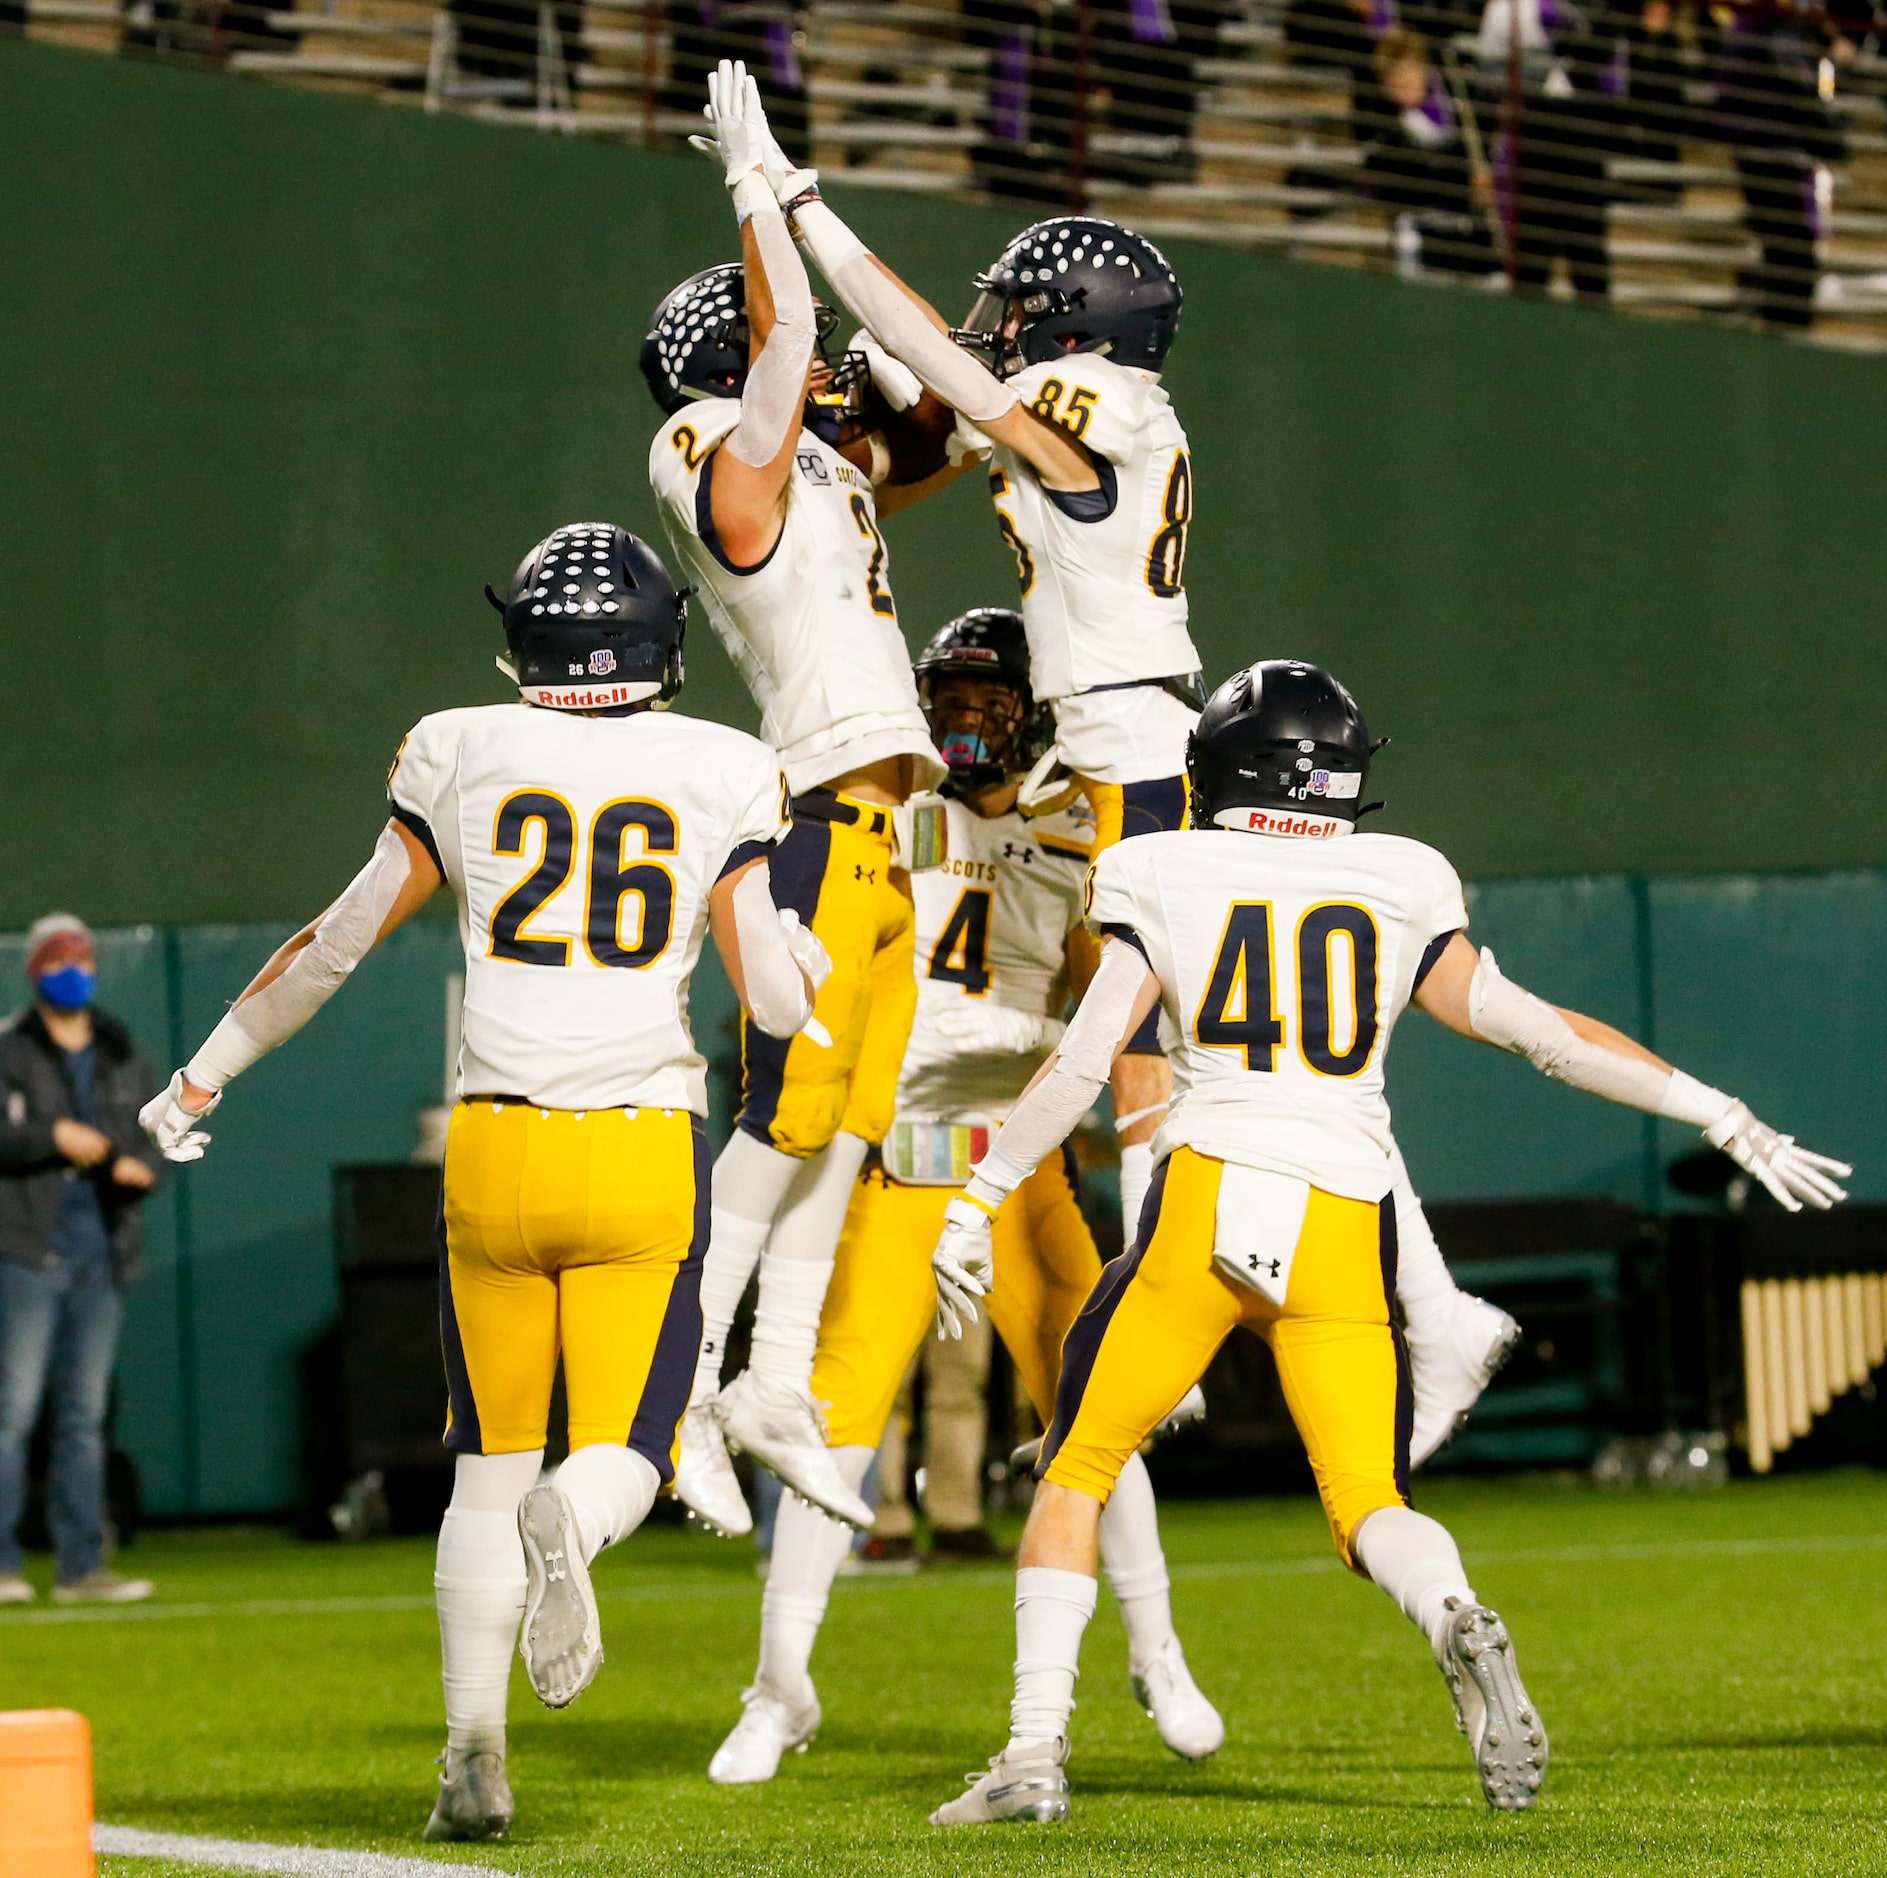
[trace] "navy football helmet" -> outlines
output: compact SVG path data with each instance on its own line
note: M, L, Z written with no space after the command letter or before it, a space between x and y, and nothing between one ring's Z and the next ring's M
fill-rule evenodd
M1007 608L975 608L953 620L934 635L914 662L918 691L937 748L950 773L944 786L949 794L972 792L1026 773L1053 741L1053 724L1049 706L1034 699L1026 637L1021 615ZM1013 709L1000 715L981 707L938 700L934 694L939 680L958 675L1001 681L1015 696Z
M1160 372L1175 335L1184 296L1173 268L1152 242L1105 218L1073 215L1042 221L1017 234L990 268L974 279L981 294L958 341L989 354L996 375L1007 378L1028 365L1081 353L1099 353L1127 366Z
M654 398L665 415L672 415L691 399L740 397L749 367L750 336L746 310L744 270L740 263L724 263L695 274L672 290L657 307L640 352L639 366ZM837 309L815 301L818 354L832 370L841 394L862 374L863 355L833 360L826 349L840 321ZM831 387L815 402L823 410L834 398Z

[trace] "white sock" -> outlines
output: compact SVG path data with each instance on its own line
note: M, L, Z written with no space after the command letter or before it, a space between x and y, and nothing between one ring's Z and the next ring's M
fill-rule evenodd
M803 1169L778 1217L762 1260L751 1361L753 1373L765 1380L804 1392L810 1385L820 1318L846 1213L868 1148L863 1139L842 1133Z
M1099 1540L1102 1563L1128 1633L1130 1665L1136 1672L1157 1657L1174 1632L1170 1604L1170 1581L1161 1546L1155 1497L1143 1458L1135 1452L1123 1468L1099 1521Z
M453 1498L442 1521L436 1552L435 1582L449 1748L460 1753L505 1747L507 1685L527 1588L525 1562L517 1527L517 1505L541 1472L542 1450L522 1454L457 1457Z
M1476 1602L1455 1542L1445 1526L1411 1509L1389 1505L1367 1515L1353 1544L1357 1558L1371 1579L1388 1594L1427 1637L1439 1661L1447 1612L1444 1605L1450 1597L1469 1603Z
M1459 1289L1448 1269L1398 1151L1395 1158L1392 1198L1395 1209L1398 1255L1397 1296L1412 1334L1420 1335L1441 1314L1450 1308Z
M853 1539L853 1530L790 1493L782 1496L776 1521L770 1567L763 1598L761 1642L756 1682L797 1708L810 1698L809 1662L827 1606L831 1585ZM868 1472L875 1450L864 1446L841 1446L831 1453L847 1485L858 1489Z
M1082 1573L1046 1567L1018 1568L1015 1600L1017 1651L1009 1746L1016 1749L1066 1736L1073 1708L1080 1644L1097 1602L1098 1581Z
M1119 1180L1123 1229L1123 1245L1131 1251L1138 1241L1141 1216L1154 1171L1152 1144L1148 1142L1121 1146L1119 1153Z
M659 1472L644 1455L613 1443L596 1443L577 1450L557 1470L553 1480L570 1505L585 1563L636 1530L646 1516L661 1485Z
M731 1325L771 1229L769 1222L751 1220L712 1207L710 1247L703 1261L700 1294L703 1318L703 1333L690 1400L690 1406L719 1391Z

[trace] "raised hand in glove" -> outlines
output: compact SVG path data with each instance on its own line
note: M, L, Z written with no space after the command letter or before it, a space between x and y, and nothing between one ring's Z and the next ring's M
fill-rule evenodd
M183 1071L174 1072L168 1086L139 1110L139 1121L148 1136L169 1161L188 1162L201 1159L212 1138L198 1126L220 1105L221 1092L214 1093L201 1108L193 1111L182 1104Z
M924 391L922 383L911 369L887 352L870 331L859 331L848 347L848 351L861 353L867 360L872 383L893 412L907 411L917 404Z
M936 1323L938 1337L961 1338L965 1325L978 1321L974 1300L986 1296L993 1281L993 1211L960 1193L951 1199L945 1212L943 1229L933 1255L932 1264L938 1294Z
M1850 1165L1799 1147L1792 1136L1777 1133L1754 1117L1747 1105L1737 1100L1722 1118L1705 1130L1705 1138L1763 1184L1778 1202L1793 1213L1806 1205L1825 1211L1849 1197L1838 1181L1852 1175Z
M732 190L746 174L764 175L767 146L770 136L756 86L741 61L721 60L708 79L708 101L703 110L710 134L690 136L690 144L723 162L726 186Z

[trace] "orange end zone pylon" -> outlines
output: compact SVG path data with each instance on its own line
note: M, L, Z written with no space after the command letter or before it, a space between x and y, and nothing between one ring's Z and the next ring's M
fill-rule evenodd
M84 1716L65 1710L0 1711L0 1878L96 1878L92 1841L93 1808L90 1730Z

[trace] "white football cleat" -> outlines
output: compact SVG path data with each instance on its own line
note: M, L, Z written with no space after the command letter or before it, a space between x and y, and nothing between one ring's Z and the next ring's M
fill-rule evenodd
M1466 1735L1475 1754L1477 1772L1489 1803L1499 1810L1525 1810L1534 1804L1541 1786L1549 1752L1544 1728L1519 1678L1508 1633L1498 1614L1486 1607L1450 1599L1441 1667L1455 1702L1457 1726Z
M964 1776L970 1790L932 1812L928 1823L938 1826L976 1825L1012 1821L1051 1823L1067 1820L1070 1811L1069 1786L1064 1769L1071 1749L1065 1737L1029 1745L1013 1753L1007 1748L991 1760L985 1773Z
M443 1767L435 1806L422 1835L426 1842L471 1842L501 1839L507 1835L513 1820L514 1804L506 1773L503 1748L447 1751L438 1758Z
M710 1397L690 1406L681 1420L674 1483L675 1494L710 1532L732 1538L745 1536L753 1530L752 1514L743 1497L715 1411L715 1398Z
M718 1394L714 1410L728 1446L749 1453L797 1494L832 1517L861 1530L869 1529L875 1518L872 1508L842 1477L827 1445L820 1411L809 1392L778 1384L746 1370Z
M519 1507L518 1522L527 1562L527 1593L519 1647L533 1689L547 1707L566 1708L593 1681L604 1660L597 1605L568 1502L553 1483L541 1483L526 1493Z
M1164 1744L1180 1757L1194 1761L1207 1759L1221 1748L1225 1735L1224 1721L1193 1680L1177 1635L1169 1635L1159 1652L1147 1663L1130 1672L1134 1698L1152 1719Z
M815 1737L822 1718L817 1696L808 1680L806 1701L796 1707L760 1684L742 1691L743 1715L711 1759L707 1777L717 1784L755 1784L773 1779L786 1752L804 1752Z
M1412 1322L1406 1330L1415 1405L1409 1460L1412 1468L1421 1466L1460 1428L1483 1392L1516 1348L1523 1332L1511 1315L1482 1299L1457 1290L1446 1318L1424 1325L1419 1336Z

